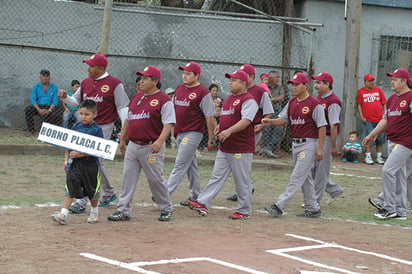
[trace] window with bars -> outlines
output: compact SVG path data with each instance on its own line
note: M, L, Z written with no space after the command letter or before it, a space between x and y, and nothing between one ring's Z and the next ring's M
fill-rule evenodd
M394 36L380 36L380 42L379 55L377 77L378 82L377 84L384 87L390 87L390 79L386 77L386 73L393 71L397 68L401 67L407 69L410 73L412 70L412 37Z

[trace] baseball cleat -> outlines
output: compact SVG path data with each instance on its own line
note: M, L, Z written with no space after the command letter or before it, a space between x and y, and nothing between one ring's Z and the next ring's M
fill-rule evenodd
M122 213L123 212L116 211L116 212L108 216L107 219L110 221L126 221L130 220L130 217Z
M276 217L280 217L283 213L278 207L276 204L274 204L269 206L268 206L264 208L271 216Z
M117 195L115 194L111 196L103 196L102 200L100 201L99 202L98 206L101 207L105 207L109 206L111 202L115 201L117 199Z
M250 218L250 215L248 214L244 214L237 212L234 213L229 216L229 218L237 220L242 219L240 220L245 220Z
M368 200L369 203L377 209L380 210L382 210L382 205L380 204L379 203L377 199L373 199L369 197Z
M299 217L310 218L320 218L322 214L321 210L319 209L318 211L314 212L307 210L304 211L304 213L296 215Z
M162 210L160 215L158 219L160 221L169 221L171 219L172 213L172 212Z
M378 213L374 214L375 218L380 220L391 219L389 218L394 218L398 215L397 214L396 212L388 212L387 210L383 209Z
M189 204L189 207L193 210L197 211L201 216L206 216L208 213L208 209L205 207L206 206L201 204L196 201L192 201L188 200Z

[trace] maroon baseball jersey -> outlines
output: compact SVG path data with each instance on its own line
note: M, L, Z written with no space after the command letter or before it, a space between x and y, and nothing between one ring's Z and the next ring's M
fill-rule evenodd
M227 97L223 102L223 103L220 115L220 121L219 130L220 132L232 126L242 119L242 107L245 102L250 99L255 100L253 96L249 93L245 93L237 96L232 94ZM221 143L219 148L222 152L229 153L253 153L255 149L254 128L252 121L246 128L239 132L233 134L222 143Z
M116 107L114 99L114 91L117 86L122 82L114 77L110 75L98 80L89 77L82 81L81 86L81 101L88 99L90 99L96 102L98 115L95 120L99 125L110 123L115 121L119 118Z
M324 108L325 110L325 117L328 124L327 123L326 130L326 135L330 135L330 119L329 114L330 114L328 110L331 105L336 104L341 108L341 102L339 97L333 92L330 93L332 94L325 96L318 95L317 99L318 99ZM340 123L338 123L337 126L337 134L339 134L340 130ZM339 113L339 117L335 117L335 119L339 119L340 121L340 115Z
M318 138L318 128L316 123L313 119L313 113L315 109L321 103L316 98L310 95L306 99L302 101L298 101L297 97L293 97L289 102L288 106L288 114L289 120L291 127L291 134L293 138Z
M200 84L200 85L193 87L188 87L184 84L180 84L175 91L174 99L173 99L175 108L176 120L176 125L174 129L174 134L176 135L181 132L195 131L205 133L205 117L200 107L200 103L205 96L209 94L209 90L204 86Z
M171 100L168 95L161 91L151 95L145 95L144 92L139 92L134 95L130 101L129 107L128 118L129 127L128 130L128 137L131 141L150 142L156 140L160 135L163 128L162 117L161 113L163 105Z
M395 143L400 144L412 149L412 116L410 107L412 103L412 90L409 90L408 92L401 95L394 94L388 99L387 104L387 118L388 126L386 132L386 134L389 140Z
M253 122L254 125L261 124L261 121L263 117L263 111L260 107L260 103L262 99L263 94L265 93L265 89L259 86L255 85L246 90L254 97L254 98L259 107L258 112L257 112Z

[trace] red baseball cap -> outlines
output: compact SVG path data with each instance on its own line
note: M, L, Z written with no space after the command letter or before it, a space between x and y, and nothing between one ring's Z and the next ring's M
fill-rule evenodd
M249 64L245 64L241 66L240 69L242 71L243 71L248 74L255 75L255 70L253 66Z
M364 81L371 81L375 80L374 76L371 74L367 74L366 76L365 74Z
M260 78L261 80L266 77L270 78L269 77L271 76L267 73L263 74Z
M230 73L226 73L225 76L227 78L232 78L239 79L243 81L247 84L248 84L248 80L249 78L247 73L241 70L237 70L231 74Z
M150 65L146 67L145 67L143 71L139 72L141 71L136 72L137 75L141 75L151 77L151 76L156 77L159 81L161 78L161 73L159 69L155 66Z
M82 61L90 66L102 66L100 67L106 68L108 64L108 60L107 59L103 54L97 53L93 55L88 59Z
M293 83L304 83L309 84L309 79L307 75L303 73L296 73L293 78L294 79L292 79L287 82L288 84Z
M332 75L326 72L322 72L320 73L316 76L312 76L311 78L318 81L325 81L329 83L331 86L333 83L333 79Z
M184 66L179 66L179 70L183 70L193 72L198 74L199 75L201 74L201 70L200 65L194 62L190 62L188 63Z
M393 73L387 73L387 77L388 76L399 78L407 79L409 81L410 74L409 73L406 69L402 68L400 68L396 69Z

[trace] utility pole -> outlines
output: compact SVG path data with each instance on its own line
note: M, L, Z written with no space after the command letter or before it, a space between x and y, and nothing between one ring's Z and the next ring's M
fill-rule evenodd
M341 144L344 144L351 131L356 130L357 100L356 101L357 96L359 73L359 62L360 40L361 13L362 5L362 0L346 0L345 4L347 8L346 13L346 37L345 50L344 77L343 97L342 104L341 138Z
M282 79L281 84L286 85L287 82L290 78L290 69L289 69L291 62L291 49L292 41L291 28L288 24L283 24L283 43L282 52L283 52L282 59ZM284 16L288 17L292 17L293 15L294 6L293 4L293 0L286 0L285 3L285 12Z
M113 0L105 0L104 16L103 18L102 31L100 47L100 53L107 56L109 48L109 43L111 26L112 18L112 12Z

